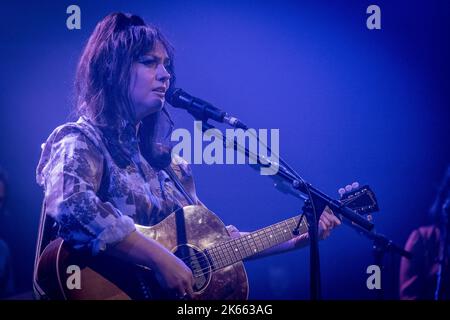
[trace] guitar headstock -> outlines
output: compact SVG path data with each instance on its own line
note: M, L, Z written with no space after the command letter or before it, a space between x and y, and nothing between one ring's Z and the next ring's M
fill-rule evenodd
M361 186L357 186L353 185L353 187L346 190L342 188L339 192L341 196L340 202L353 210L359 214L368 214L379 211L378 203L376 199L375 194L368 185Z

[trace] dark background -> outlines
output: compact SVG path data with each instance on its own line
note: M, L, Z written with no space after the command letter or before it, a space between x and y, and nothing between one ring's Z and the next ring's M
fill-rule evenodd
M2 1L1 5L0 36L0 164L10 175L10 217L2 220L0 237L8 241L13 254L17 293L31 291L32 268L42 192L35 182L35 170L40 154L40 145L56 126L68 120L72 104L72 86L76 64L85 43L97 22L111 11L123 11L135 13L161 28L175 47L178 86L232 113L254 128L280 128L280 152L309 182L332 196L340 186L355 181L370 184L377 194L381 210L374 218L377 229L402 246L412 229L426 222L426 215L440 179L450 159L449 130L449 1L126 1ZM242 165L193 165L198 193L203 202L228 224L233 224L242 230L254 230L299 213L300 205L294 198L277 192L269 179ZM366 287L366 267L373 263L371 242L344 226L335 231L328 240L321 243L323 295L327 299L372 299L377 296ZM308 299L308 250L299 251L246 263L252 299ZM387 255L382 276L386 299L398 299L397 287L399 258ZM73 3L81 7L81 30L68 30L66 8ZM366 9L371 3L381 7L381 30L368 30ZM192 119L176 109L173 114L178 126L192 129Z

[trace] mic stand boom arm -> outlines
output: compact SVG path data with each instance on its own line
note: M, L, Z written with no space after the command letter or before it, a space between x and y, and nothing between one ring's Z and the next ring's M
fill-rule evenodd
M309 199L315 203L320 203L323 207L327 206L336 214L340 214L347 219L364 229L370 231L374 227L373 223L365 219L343 204L327 195L290 171L282 164L276 164L279 169L274 175L289 185L299 193L298 197L305 199L312 197L315 199ZM250 151L247 147L241 145L236 140L232 141L225 136L218 130L214 130L214 134L219 134L218 139L222 139L225 149L232 145L235 151L244 153L247 159L257 159L257 164L249 164L252 168L257 169L276 165L263 156L259 156ZM203 123L203 131L210 129L215 129L215 127L209 124Z

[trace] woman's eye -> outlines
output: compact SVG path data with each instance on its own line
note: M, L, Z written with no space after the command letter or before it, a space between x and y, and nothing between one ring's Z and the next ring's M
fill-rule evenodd
M152 66L156 65L156 60L148 59L144 60L142 60L141 63L147 66Z
M156 68L159 63L157 59L149 58L143 58L139 60L139 64L140 63L146 66L150 67L154 67ZM169 69L171 67L171 63L172 62L168 61L164 63L164 67L165 69Z

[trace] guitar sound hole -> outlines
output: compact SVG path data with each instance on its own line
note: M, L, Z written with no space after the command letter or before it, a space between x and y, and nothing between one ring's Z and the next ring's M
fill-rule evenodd
M192 270L194 277L194 291L197 292L203 290L207 286L211 276L211 265L209 261L207 256L200 250L189 245L179 245L174 253L174 254L182 260Z

